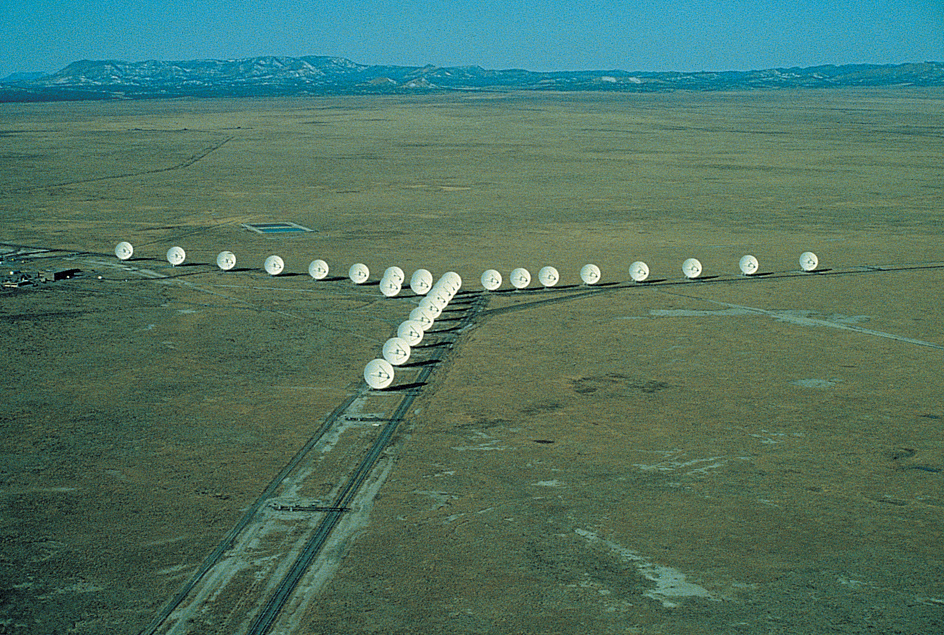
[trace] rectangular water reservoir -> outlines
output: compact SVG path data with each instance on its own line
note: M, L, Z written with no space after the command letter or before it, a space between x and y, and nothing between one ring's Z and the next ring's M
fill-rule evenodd
M245 223L241 226L251 231L261 234L275 234L299 232L312 232L313 230L293 222L273 222L269 223Z

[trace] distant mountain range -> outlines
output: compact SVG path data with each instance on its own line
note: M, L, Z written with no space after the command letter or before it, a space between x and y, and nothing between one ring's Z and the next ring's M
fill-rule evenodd
M895 65L849 65L743 71L703 72L629 72L620 70L539 72L523 70L489 70L476 66L450 67L426 66L422 67L363 65L338 57L308 56L299 58L267 56L236 60L208 60L169 62L78 61L51 75L19 74L0 80L0 102L167 98L176 97L199 97L401 93L443 91L582 91L649 92L684 90L707 91L796 88L922 86L944 86L944 63L930 62Z

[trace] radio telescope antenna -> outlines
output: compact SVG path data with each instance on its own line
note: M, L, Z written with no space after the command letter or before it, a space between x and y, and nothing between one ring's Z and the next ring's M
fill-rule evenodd
M800 266L803 271L808 272L813 271L817 268L819 263L817 255L812 252L808 251L801 254L799 261Z
M594 264L587 264L581 269L580 274L581 280L587 285L593 285L600 281L601 275L600 268Z
M234 253L230 251L223 251L218 254L216 261L218 267L224 271L228 271L234 268L236 263L236 257Z
M635 261L630 265L629 274L632 280L637 283L645 281L650 276L650 270L647 264L641 261Z
M419 269L414 272L411 278L410 283L411 290L417 295L425 295L430 289L433 283L433 278L431 273L425 269Z
M267 273L272 276L278 276L284 269L284 262L282 258L276 255L271 255L264 261L264 268Z
M558 270L552 266L546 266L539 270L538 278L541 284L545 287L552 287L558 283L560 279Z
M528 286L531 280L531 274L526 268L516 268L511 273L509 278L512 285L517 289L522 289Z
M685 276L690 279L694 279L699 277L703 270L701 262L694 258L687 258L682 264L682 270Z
M371 361L365 366L364 373L364 378L367 384L372 388L377 390L381 390L387 387L393 382L394 376L394 370L392 365L384 359L377 358Z
M133 247L130 242L122 241L117 244L114 251L115 254L118 259L123 261L128 260L132 257L133 253Z
M429 330L435 321L435 317L431 311L424 306L417 306L409 313L409 319L419 322L421 328L425 331Z
M494 269L489 269L484 271L481 277L481 282L482 286L485 290L492 291L496 290L501 286L502 278L501 273Z
M386 297L393 297L399 294L401 287L400 282L392 278L384 277L380 283L380 287L382 294Z
M411 352L411 348L405 340L399 337L394 337L387 340L383 347L383 358L391 364L395 366L399 366L405 363L409 360Z
M405 277L404 271L400 267L396 266L389 266L385 271L383 277L388 278L394 279L402 285L404 281Z
M462 280L460 275L453 271L449 271L442 276L441 280L446 282L450 289L453 296L458 292L462 285Z
M752 255L744 255L739 262L739 267L743 275L748 276L755 274L759 268L759 263L756 257Z
M321 259L316 259L311 262L308 269L309 274L313 279L320 280L325 278L328 274L329 270L329 266L327 262Z
M428 295L420 301L418 306L427 310L432 316L435 321L442 313L444 307L436 299Z
M367 266L362 263L354 263L349 269L349 277L353 283L358 285L363 284L369 279L369 270Z
M182 264L186 258L185 250L178 246L174 246L169 249L166 254L166 259L172 266L176 266Z
M424 331L421 324L416 321L408 319L400 324L397 330L397 336L405 341L410 347L418 345L422 340L424 335Z

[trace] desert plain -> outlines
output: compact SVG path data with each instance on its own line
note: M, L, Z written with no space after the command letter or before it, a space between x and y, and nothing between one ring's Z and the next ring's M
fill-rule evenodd
M938 633L944 629L944 89L895 88L664 94L506 93L0 104L0 247L8 270L82 269L76 278L0 291L0 634L142 633L331 412L355 393L381 415L388 395L365 392L361 372L420 299L407 291L392 299L345 279L348 265L365 262L375 282L387 266L460 273L466 298L479 297L482 271L554 265L562 274L559 288L494 292L422 386L359 510L363 522L331 546L332 564L280 633ZM206 613L176 628L187 633L242 633L253 599L226 599L227 614ZM307 487L318 501L337 483L328 451ZM244 223L296 222L312 232L258 235ZM680 263L691 256L704 263L705 280L685 280ZM736 264L744 253L757 256L763 276L742 277ZM601 284L583 287L577 273L586 262L601 267ZM651 281L632 284L627 269L637 259L650 264ZM798 256L809 249L820 256L819 272L799 273ZM331 264L330 279L315 281L306 272L315 257ZM352 430L332 447L356 456L362 439ZM271 253L285 259L285 274L269 277L261 263ZM237 269L223 272L213 263L222 249L236 253ZM175 244L188 252L185 264L172 268L163 255ZM123 239L134 244L134 259L120 263L112 250Z

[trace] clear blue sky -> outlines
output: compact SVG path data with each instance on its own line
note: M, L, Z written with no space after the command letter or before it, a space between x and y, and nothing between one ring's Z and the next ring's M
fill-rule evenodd
M14 71L55 71L78 59L160 60L223 59L270 55L332 55L366 64L435 65L478 65L488 68L523 68L534 70L610 69L637 70L736 70L827 64L944 61L944 0L650 0L589 2L554 0L414 0L399 2L379 0L328 0L315 2L275 0L240 1L225 0L0 0L0 78Z

